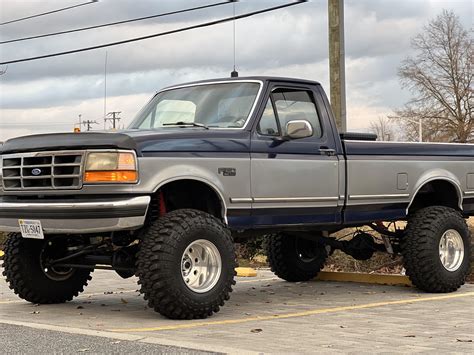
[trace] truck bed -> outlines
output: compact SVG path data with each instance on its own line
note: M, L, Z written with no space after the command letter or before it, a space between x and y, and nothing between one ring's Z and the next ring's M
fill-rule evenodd
M415 197L419 191L429 193L433 190L433 183L440 187L441 194L451 194L457 198L453 207L461 207L465 215L474 215L474 145L470 144L376 142L343 140L343 144L347 170L345 219L345 223L370 221L376 219L388 219L405 218L410 207L415 203Z

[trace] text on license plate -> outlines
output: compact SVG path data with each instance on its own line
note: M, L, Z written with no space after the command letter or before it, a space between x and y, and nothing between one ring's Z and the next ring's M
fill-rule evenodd
M19 224L21 233L23 238L40 239L44 239L44 237L43 230L41 225L41 221L37 220L28 220L20 219L18 220Z

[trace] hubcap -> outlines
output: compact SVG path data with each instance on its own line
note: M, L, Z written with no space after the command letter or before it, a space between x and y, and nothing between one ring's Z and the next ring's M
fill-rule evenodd
M216 246L211 241L201 239L193 242L186 248L182 256L181 263L181 273L184 282L189 289L197 293L204 293L212 289L217 283L220 277L222 266L221 256Z
M449 271L453 272L459 269L464 259L464 245L462 237L459 232L453 229L450 229L445 232L441 238L439 244L439 254L440 260L445 269Z

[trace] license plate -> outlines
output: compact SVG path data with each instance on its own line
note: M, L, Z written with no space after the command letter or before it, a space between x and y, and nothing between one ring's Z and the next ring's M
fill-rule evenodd
M20 219L18 220L19 224L21 233L23 238L38 239L44 239L43 228L42 230L41 221L39 220L28 220Z

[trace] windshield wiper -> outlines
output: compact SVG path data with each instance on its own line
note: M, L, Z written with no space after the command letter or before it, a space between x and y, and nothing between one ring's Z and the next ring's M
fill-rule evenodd
M209 129L209 127L204 124L195 122L191 122L177 121L179 122L165 123L164 122L163 126L187 126L200 127L205 129Z

